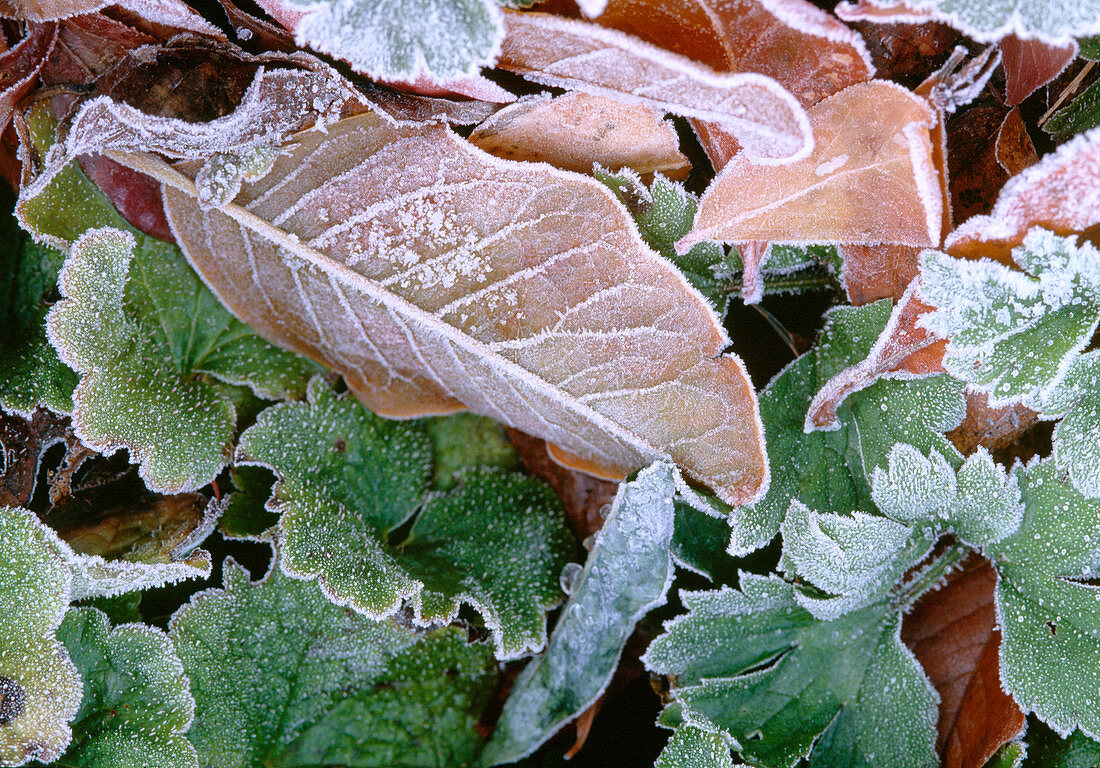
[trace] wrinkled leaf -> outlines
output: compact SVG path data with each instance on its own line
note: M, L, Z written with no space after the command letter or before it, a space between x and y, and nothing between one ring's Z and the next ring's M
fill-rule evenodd
M730 748L723 735L705 731L695 726L687 725L677 728L655 763L655 768L733 768L734 764L730 753Z
M924 100L885 80L855 84L813 106L808 112L815 139L814 151L803 160L784 166L761 166L740 155L727 164L702 197L693 231L677 245L681 250L701 241L877 244L888 243L918 246L937 245L940 239L943 206L938 177L932 159L931 130L936 118Z
M622 484L582 572L577 577L545 652L527 665L516 680L492 738L481 759L484 766L514 761L531 753L568 722L584 711L602 694L611 679L624 646L635 625L645 613L664 602L673 571L669 552L673 531L674 468L664 463L643 470L634 481Z
M729 502L754 498L767 482L753 392L738 358L720 353L729 343L712 310L672 267L645 246L626 213L603 186L573 174L489 158L438 125L391 124L367 112L318 132L305 132L262 181L246 185L236 202L219 210L201 211L190 179L147 156L127 158L165 181L169 218L190 259L236 313L263 334L340 369L355 393L375 411L394 417L449 412L465 407L554 442L558 459L596 474L619 477L658 458L671 457Z
M59 758L69 743L72 735L69 722L76 713L81 701L81 677L55 634L70 602L70 575L53 536L39 524L31 512L3 506L0 510L0 765L21 766L33 759L49 761Z
M0 133L8 127L15 105L31 91L39 72L52 50L57 38L57 27L53 24L38 24L30 28L27 35L14 46L0 52ZM0 5L0 13L4 7Z
M877 604L832 622L818 622L795 602L791 586L777 579L742 573L741 591L728 589L680 594L688 613L667 623L664 632L651 645L643 659L650 670L676 676L675 699L682 708L685 721L709 731L720 729L734 739L734 745L752 764L793 767L805 756L811 765L928 767L937 763L934 751L937 696L913 657L898 639L900 616L889 604Z
M477 608L491 629L501 658L511 658L541 647L545 641L544 611L561 600L557 577L571 553L571 542L557 501L547 487L523 476L496 471L466 472L451 493L424 498L432 467L431 444L420 423L381 420L348 396L337 398L321 379L313 379L306 404L277 405L265 411L242 436L237 461L267 465L281 477L269 506L282 515L279 524L283 571L299 578L317 577L328 598L378 619L392 614L409 598L415 620L422 625L452 622L463 602ZM407 520L424 504L404 541L390 541L387 535Z
M683 178L690 170L689 162L679 149L679 140L673 126L650 108L640 104L624 104L611 98L578 92L571 92L555 98L545 94L524 99L499 111L476 127L469 138L472 143L498 157L515 160L547 162L561 169L590 173L595 163L614 172L626 167L644 175L659 172L674 178Z
M506 34L497 66L520 74L541 84L603 95L715 124L735 137L751 160L764 164L787 163L806 157L814 145L810 127L800 103L773 79L752 72L718 73L685 57L657 47L631 35L586 22L538 13L505 11Z
M109 5L115 5L134 13L152 23L222 37L222 32L189 8L182 0L0 0L0 17L44 21L64 19L80 14L92 13Z
M185 735L192 721L194 703L182 665L169 638L161 630L136 623L111 628L106 615L99 610L87 608L69 611L57 633L84 680L83 700L72 724L73 742L59 763L76 768L146 768L154 764L159 768L198 768L197 755Z
M203 768L242 768L331 764L360 768L403 765L446 768L471 764L482 744L474 726L497 678L488 647L465 644L462 631L448 627L424 634L386 622L376 622L328 602L314 583L287 578L276 567L262 582L253 584L244 569L227 560L224 589L201 592L172 617L169 631L190 681L196 704L195 723L189 734Z

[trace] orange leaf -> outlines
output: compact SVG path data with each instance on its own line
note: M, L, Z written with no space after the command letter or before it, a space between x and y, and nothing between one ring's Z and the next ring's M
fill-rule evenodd
M543 84L602 95L717 124L737 138L750 158L765 164L787 163L806 156L811 151L813 141L805 112L797 100L772 79L755 73L720 74L705 66L621 32L582 21L539 13L504 11L506 34L497 66Z
M841 282L849 301L854 305L863 305L883 298L900 299L907 287L919 272L919 256L922 250L918 247L888 244L869 246L841 244L837 246L838 254L842 262Z
M494 155L512 160L543 161L562 169L588 173L598 164L613 171L629 168L643 174L661 172L671 178L684 178L690 169L689 161L679 150L679 142L674 128L650 108L643 105L622 103L612 99L573 91L560 97L538 96L525 99L496 113L477 127L469 137L471 142Z
M469 408L554 443L556 456L586 470L617 478L659 459L673 460L732 505L756 499L767 484L767 464L755 395L739 358L722 353L730 342L710 307L671 264L644 245L629 214L602 184L586 177L540 165L509 162L487 155L439 124L396 123L370 112L297 135L264 178L244 185L234 203L203 211L194 182L200 163L191 162L176 170L148 154L109 154L165 183L165 205L174 233L196 269L233 312L267 338L326 363L344 374L351 389L374 410L397 418Z
M756 240L797 243L827 242L866 245L888 243L918 246L938 245L943 214L939 178L933 162L930 132L937 118L926 102L903 88L884 81L870 81L849 87L809 109L816 145L809 158L785 166L761 167L738 155L726 166L702 197L694 228L677 246L681 250L705 240L739 243Z
M1060 234L1082 232L1100 223L1100 186L1095 182L1100 176L1100 129L1093 129L1063 145L1056 151L1012 178L1003 186L991 214L971 217L947 237L945 243L947 250L954 256L969 258L989 257L1006 263L1010 263L1010 250L1022 243L1024 237L1031 228L1041 226Z
M1001 633L997 630L993 594L997 574L985 559L973 555L940 589L927 593L903 620L901 638L913 652L941 697L937 745L945 768L981 768L1000 746L1017 737L1025 726L1025 717L1013 700L1001 687L998 657Z

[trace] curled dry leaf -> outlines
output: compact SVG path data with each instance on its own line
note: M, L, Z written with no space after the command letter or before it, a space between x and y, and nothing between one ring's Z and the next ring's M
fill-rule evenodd
M739 155L726 166L702 197L693 231L676 245L682 251L701 241L742 243L757 240L797 243L895 244L930 247L939 243L943 212L938 173L933 162L930 132L937 119L926 102L903 88L882 80L853 85L809 109L816 144L811 156L786 166L760 166Z
M1024 237L1031 228L1039 226L1059 234L1082 232L1100 223L1100 186L1095 182L1100 176L1100 127L1078 136L1007 182L1001 191L991 213L968 219L946 238L945 247L952 255L968 258L988 257L1010 264L1010 250L1023 242Z
M33 25L28 35L12 48L0 53L0 134L7 126L16 103L29 93L39 72L53 48L57 39L57 25L50 23Z
M591 23L544 14L505 11L506 34L497 66L543 84L602 95L713 123L736 137L752 161L767 164L788 163L807 156L813 147L813 139L805 112L797 100L773 79L754 73L722 74L682 56L657 47L632 36Z
M596 21L600 26L616 29L699 62L719 72L755 72L772 78L796 97L806 108L854 83L865 81L875 73L865 46L860 36L806 0L701 0L672 4L658 0L611 0ZM736 138L718 125L697 120L692 123L714 167L719 171L740 148Z
M606 477L620 477L664 457L673 459L730 504L756 499L768 482L756 398L739 358L721 354L729 342L712 309L670 264L644 245L626 211L598 181L547 167L512 163L487 156L440 125L394 124L371 112L298 136L263 179L244 185L235 203L203 212L193 180L197 162L176 170L148 155L110 155L162 180L172 228L194 266L231 309L264 336L340 370L361 400L381 414L399 417L470 409L555 443L554 455L568 464Z
M469 137L471 142L490 153L506 159L547 162L559 168L588 173L596 163L612 171L628 168L644 174L660 172L671 178L681 179L690 171L690 163L679 150L679 141L674 127L648 106L637 104L626 104L610 98L578 92L572 92L558 97L543 95L525 99L500 111L478 126Z

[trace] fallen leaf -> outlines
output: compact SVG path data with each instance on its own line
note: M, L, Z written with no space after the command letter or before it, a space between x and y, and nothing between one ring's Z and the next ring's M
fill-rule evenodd
M39 408L28 418L0 411L0 448L3 460L3 469L0 473L0 506L28 506L33 496L41 459L46 450L53 445L65 439L68 419L43 408Z
M1012 444L1025 432L1039 422L1039 414L1019 403L994 408L989 405L987 393L971 391L967 393L967 414L960 426L946 435L960 452L968 455L980 446L992 452L997 451Z
M1039 88L1053 81L1077 56L1077 45L1073 43L1057 46L1035 38L1022 38L1013 32L998 43L1002 53L1002 60L1006 81L1005 104L1010 107L1015 107Z
M625 209L597 181L544 166L510 163L482 153L440 125L392 124L371 112L299 135L264 178L244 186L235 203L203 212L196 201L195 162L178 171L148 155L110 155L163 181L169 220L190 261L234 311L262 334L341 371L362 401L381 414L400 417L469 409L550 441L556 459L599 476L618 477L669 456L731 504L757 497L767 483L767 473L755 397L739 358L721 354L729 342L712 309L672 266L645 246Z
M290 53L297 49L292 35L277 25L246 12L229 0L218 0L235 32L239 44L251 52L276 51Z
M0 17L36 21L56 21L94 12L112 5L135 14L152 23L224 39L220 30L205 20L180 0L0 0Z
M1010 250L1021 244L1029 229L1039 226L1059 234L1082 232L1100 223L1100 187L1095 183L1100 174L1100 129L1094 129L1063 145L1040 161L1010 179L1001 190L990 214L971 217L946 237L945 246L952 255L972 259L987 257L1010 264Z
M611 98L578 92L572 92L556 97L544 95L527 98L501 110L475 128L469 140L491 154L507 159L546 162L559 168L588 174L595 163L614 172L627 167L645 175L660 172L672 178L684 178L690 170L690 163L679 150L679 141L674 127L648 106L637 104L624 104Z
M1016 175L1039 161L1038 155L1021 116L1018 108L1014 108L1006 116L997 134L995 154L998 163L1009 175Z
M890 2L879 2L879 0L845 0L837 5L834 11L839 18L848 22L863 21L886 24L922 24L934 20L934 15L930 10L916 8L912 3Z
M861 35L867 47L878 78L891 80L908 87L916 87L945 62L960 38L959 32L946 25L936 22L927 22L919 24L903 23L885 23L854 19L849 22Z
M806 415L804 430L808 432L818 429L833 430L840 427L837 417L837 410L847 397L889 374L894 374L894 378L911 378L944 372L942 361L946 340L918 324L919 318L935 309L922 302L917 292L917 283L912 283L893 311L887 324L866 357L858 363L843 370L822 386L812 400Z
M673 5L657 0L612 0L598 17L598 25L615 29L709 66L717 72L755 72L772 78L796 97L806 108L854 83L865 81L875 73L862 38L824 11L803 0L699 0ZM719 171L740 148L736 138L718 125L693 120L693 125L715 169Z
M857 306L885 298L900 300L906 289L919 272L919 255L922 249L918 247L886 244L866 246L841 244L836 247L842 263L841 282L850 303Z
M716 124L737 138L748 156L760 164L790 163L808 155L814 142L806 115L797 99L770 78L754 73L724 74L629 35L591 23L539 13L505 11L506 34L497 66L542 84L601 95Z
M811 156L786 166L759 166L741 156L734 158L712 183L701 199L693 231L676 245L680 250L702 241L743 243L756 240L796 243L894 244L928 246L939 244L943 210L929 132L937 118L924 100L885 80L855 84L809 109L816 145Z
M901 630L902 641L911 649L941 697L937 747L945 768L981 768L1001 746L1019 736L1027 720L1009 694L1003 692L998 657L1001 641L996 622L993 594L997 575L986 559L974 555L937 590L928 592L904 618Z
M57 35L57 25L50 23L32 25L29 34L15 46L0 53L0 134L4 131L9 124L13 110L17 102L29 93L35 82L39 72L56 43Z
M998 136L1009 111L990 93L986 98L946 120L948 157L950 162L949 182L952 213L961 221L990 211L995 202L997 194L1009 177L998 161L996 155Z

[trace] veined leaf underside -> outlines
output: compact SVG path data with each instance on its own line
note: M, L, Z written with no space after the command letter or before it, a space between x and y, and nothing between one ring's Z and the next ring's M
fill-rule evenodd
M368 113L298 136L265 178L245 186L233 205L203 212L196 202L195 161L174 169L148 155L112 155L162 180L170 223L193 265L230 308L267 338L321 361L345 374L350 388L375 412L400 418L467 408L556 443L558 458L599 475L619 477L661 458L671 458L730 503L750 501L766 487L767 469L755 396L739 359L721 352L729 342L712 309L672 266L642 243L626 211L596 181L541 165L516 163L489 157L440 126L394 125Z

